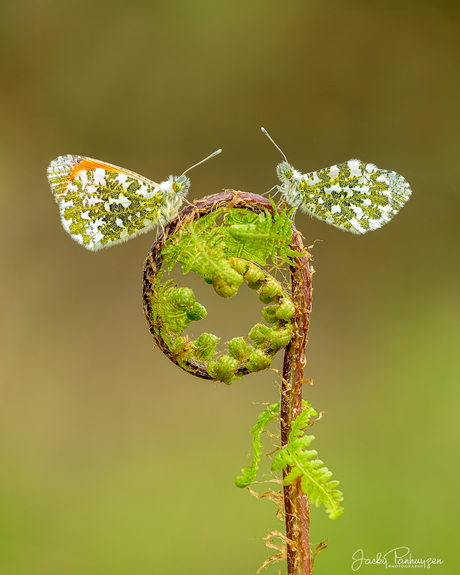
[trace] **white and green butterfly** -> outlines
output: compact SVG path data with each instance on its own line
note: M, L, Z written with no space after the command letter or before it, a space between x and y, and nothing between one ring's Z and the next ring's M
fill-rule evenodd
M278 164L276 171L281 184L277 188L287 203L338 228L357 234L362 234L379 228L392 219L404 205L411 195L411 189L405 178L395 172L377 168L374 164L367 163L354 159L313 172L304 174L295 169L288 161L286 157L264 128L262 130L282 154L285 161Z
M120 243L167 223L176 217L190 186L190 180L185 174L189 170L221 152L218 150L179 176L171 176L165 181L158 184L138 174L113 165L86 157L73 155L60 156L51 162L47 171L48 180L59 207L63 227L73 239L88 249L94 251Z

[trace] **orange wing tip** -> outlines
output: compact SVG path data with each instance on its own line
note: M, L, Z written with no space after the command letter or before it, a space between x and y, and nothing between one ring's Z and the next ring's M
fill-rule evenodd
M89 171L98 168L112 172L125 173L122 169L112 165L100 161L85 157L74 155L60 156L51 162L47 171L48 179L53 193L57 196L62 194L69 183L82 171Z
M72 180L75 178L80 171L87 171L92 170L98 168L112 172L123 173L126 171L113 165L89 158L84 157L80 159L79 163L74 166L69 175L69 179Z

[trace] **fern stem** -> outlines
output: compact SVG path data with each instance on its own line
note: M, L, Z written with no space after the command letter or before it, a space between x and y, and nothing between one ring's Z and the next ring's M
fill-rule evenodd
M284 358L280 416L281 422L281 446L283 447L289 443L289 435L292 423L302 411L302 398L303 370L306 362L305 355L311 307L312 289L312 271L309 266L308 255L297 259L297 267L291 266L292 298L295 304L296 311L295 316L294 336L286 349ZM300 478L291 484L284 487L284 498L286 538L294 543L287 546L287 575L310 575L312 569L309 533L309 503L307 497L300 487ZM300 235L294 229L293 243L300 252L304 251ZM283 472L283 478L290 473L291 468L287 467Z
M302 413L302 396L303 370L306 362L305 353L311 307L312 286L311 279L313 271L309 265L309 254L293 258L294 265L290 266L292 294L291 298L295 305L294 334L286 350L284 359L280 414L281 424L281 447L288 445L292 422ZM181 367L152 325L152 291L155 277L162 264L161 251L165 244L167 236L181 226L183 221L195 214L200 218L222 206L241 207L248 209L273 211L273 206L268 199L255 194L225 189L223 193L212 195L196 201L182 210L180 216L166 226L165 233L159 236L146 260L143 285L144 307L150 330L157 344L167 356ZM288 575L311 575L312 568L309 535L309 504L307 496L302 492L299 478L284 488L284 500ZM214 379L202 366L188 361L182 362L187 366L187 370L194 375L206 379ZM292 225L293 235L290 247L303 254L306 252L302 243L301 236ZM290 473L291 468L287 467L283 472L283 478ZM244 368L237 372L242 375L250 373Z

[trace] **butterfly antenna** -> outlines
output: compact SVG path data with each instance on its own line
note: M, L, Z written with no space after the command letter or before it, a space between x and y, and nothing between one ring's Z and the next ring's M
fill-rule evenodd
M223 149L219 149L204 159L188 168L187 170L183 172L183 175L187 173L187 172L203 163L217 155L221 153Z
M266 135L273 144L279 151L282 155L287 164L288 162L288 161L285 155L278 145L275 142L269 134L264 127L261 127L261 131Z

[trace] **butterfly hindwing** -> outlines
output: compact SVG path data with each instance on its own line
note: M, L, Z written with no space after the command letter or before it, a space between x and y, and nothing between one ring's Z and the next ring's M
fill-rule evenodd
M184 175L179 178L170 177L166 182L158 184L130 171L102 162L81 156L68 155L59 157L52 161L48 169L48 179L52 190L59 205L62 223L74 240L93 251L119 243L167 222L176 216L182 200L188 189L189 181Z
M411 192L408 182L396 172L378 169L375 165L355 160L351 160L314 172L303 175L284 161L277 168L277 173L283 185L279 187L286 201L292 206L299 207L304 211L337 227L358 234L377 229L392 219L409 198Z

